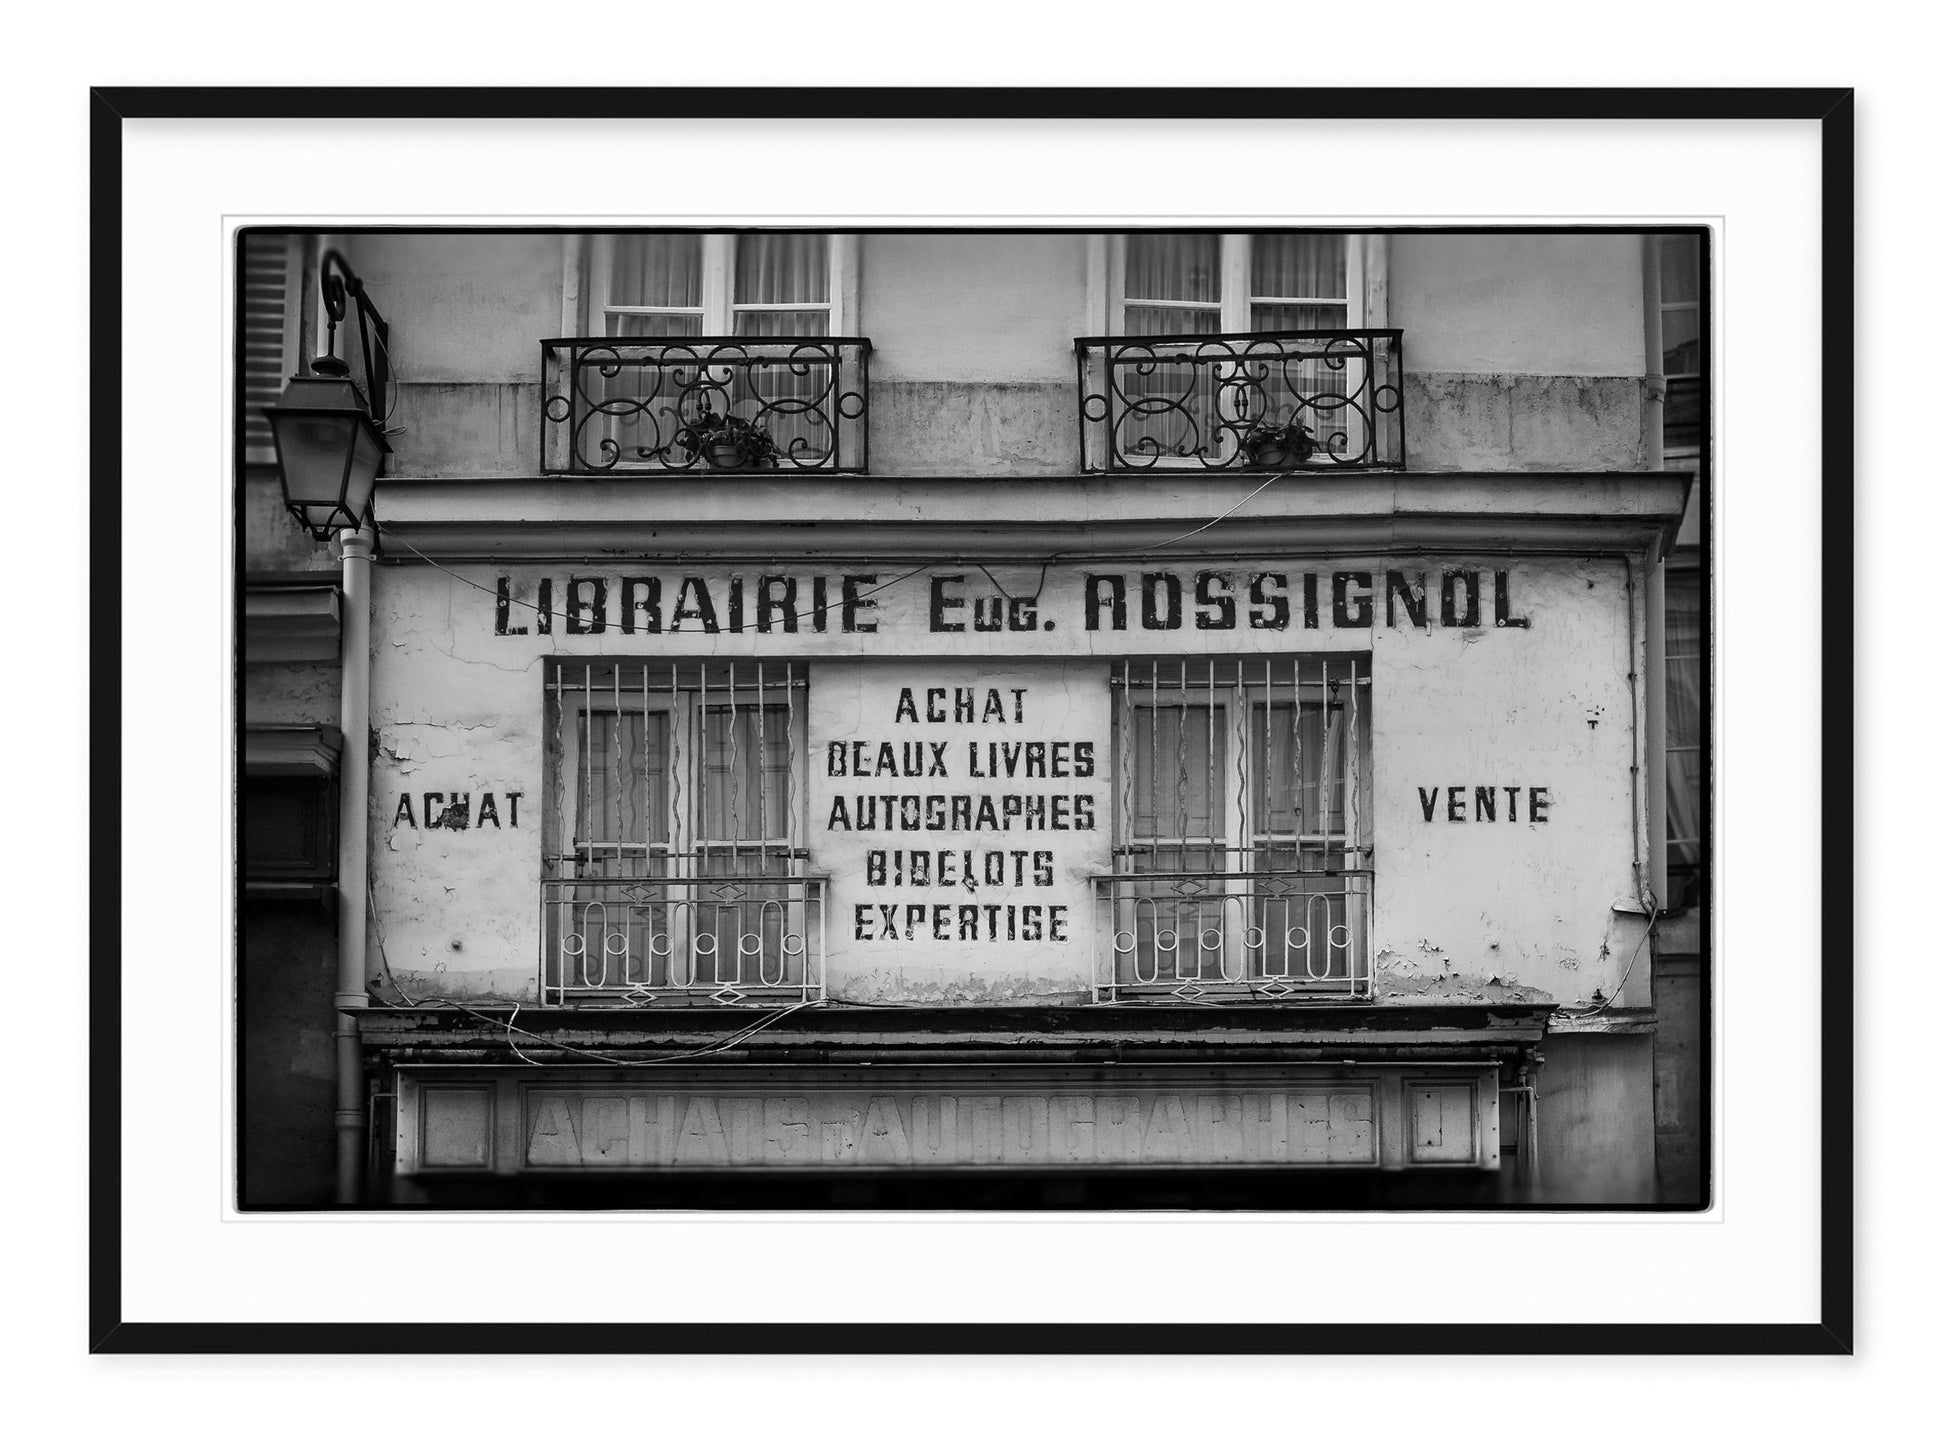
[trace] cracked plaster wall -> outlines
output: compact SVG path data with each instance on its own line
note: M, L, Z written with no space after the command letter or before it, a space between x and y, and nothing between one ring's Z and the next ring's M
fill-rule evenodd
M1373 642L1373 768L1377 969L1392 978L1460 976L1525 985L1569 1004L1614 991L1645 926L1641 917L1612 912L1615 900L1634 895L1628 613L1622 566L1609 561L1523 562L1518 607L1531 621L1529 629L1459 632L1401 627L1376 629ZM1531 822L1523 795L1519 822L1508 822L1506 786L1547 789L1547 823ZM1617 1004L1647 1004L1646 951ZM1476 821L1478 787L1497 788L1498 818ZM1449 789L1462 788L1463 821L1450 820ZM1421 790L1435 794L1430 822Z

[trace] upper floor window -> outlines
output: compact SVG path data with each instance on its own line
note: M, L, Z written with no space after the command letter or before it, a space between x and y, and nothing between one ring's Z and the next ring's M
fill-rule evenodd
M789 233L725 234L655 233L598 236L592 240L590 314L597 333L633 337L827 337L846 333L845 303L855 255L850 239L823 234Z
M1363 239L1336 233L1133 233L1116 238L1110 272L1119 289L1111 304L1111 332L1125 335L1234 333L1349 328L1365 324Z
M1084 468L1109 470L1398 466L1404 464L1397 333L1383 329L1385 238L1336 233L1150 233L1118 235L1101 241L1094 255L1096 317L1106 325L1104 338L1082 341Z
M543 472L575 474L718 470L864 471L868 465L866 415L869 341L848 334L856 316L857 248L851 236L803 233L664 233L599 234L569 241L564 334L544 345Z
M1702 439L1701 398L1702 359L1701 354L1702 289L1700 237L1693 233L1660 238L1661 315L1663 352L1662 366L1666 381L1663 421L1663 442L1666 464L1693 463Z

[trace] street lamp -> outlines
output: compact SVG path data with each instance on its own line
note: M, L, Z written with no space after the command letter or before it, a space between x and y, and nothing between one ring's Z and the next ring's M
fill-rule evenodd
M368 299L362 283L335 248L326 252L320 266L320 286L328 317L327 352L292 379L276 405L264 407L272 429L286 509L320 542L337 532L370 525L374 486L390 448L383 435L388 378L388 326ZM349 366L335 354L337 324L346 317L347 297L355 302L365 374L372 396L370 403L352 381Z
M328 323L326 354L290 380L278 404L264 408L272 428L285 506L318 542L334 536L341 567L340 728L346 743L362 749L370 740L371 571L377 542L372 510L375 484L389 450L384 436L389 378L388 328L340 252L326 250L318 273ZM356 1012L370 1004L365 978L367 929L365 888L369 877L368 813L370 752L346 751L340 761L335 1018L337 1201L351 1205L361 1199L368 1131L366 1085ZM336 327L346 316L348 299L355 303L368 403L336 352Z

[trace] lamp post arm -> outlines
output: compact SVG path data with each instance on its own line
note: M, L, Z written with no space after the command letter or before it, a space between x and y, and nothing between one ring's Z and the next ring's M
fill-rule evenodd
M368 297L363 283L336 248L326 250L319 266L320 291L328 319L328 355L334 354L336 326L347 317L348 299L354 303L367 391L374 420L382 424L389 412L389 326Z

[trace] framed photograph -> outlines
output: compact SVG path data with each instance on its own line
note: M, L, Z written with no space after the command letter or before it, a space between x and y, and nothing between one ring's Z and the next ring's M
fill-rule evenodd
M1851 1346L1849 851L1831 846L1847 803L1849 634L1819 618L1850 596L1851 402L1838 377L1850 319L1851 97L1839 91L1184 91L1173 121L1130 92L119 91L95 94L95 554L104 576L140 554L138 501L161 496L213 580L205 662L158 662L110 615L94 631L121 698L94 706L93 1341L102 1350L1844 1352ZM406 1322L334 1270L362 1257L484 1259L511 1243L607 1270L601 1282L444 1290ZM137 258L185 279L170 393L126 387L140 336L122 290ZM133 726L181 740L178 815L136 816L121 769ZM838 1245L870 1251L815 1301L765 1273ZM1400 1234L1455 1251L1432 1283L1376 1251ZM1124 1271L1189 1255L1236 1277L1128 1280ZM638 192L563 158L622 156L659 181ZM1784 401L1756 366L1787 351L1814 377ZM1782 679L1821 685L1783 718L1753 708ZM160 955L177 994L165 1037L143 964ZM1597 1247L1638 1277L1561 1280ZM1772 589L1794 572L1822 573L1824 604ZM162 1133L129 1112L163 1098L185 1111ZM1821 864L1816 919L1800 903L1807 858ZM157 724L157 694L197 706Z

